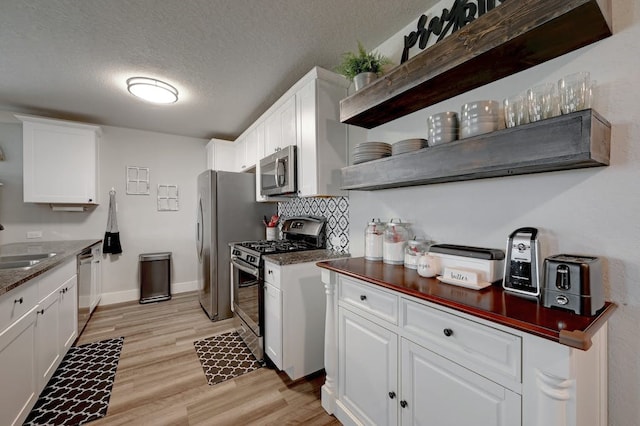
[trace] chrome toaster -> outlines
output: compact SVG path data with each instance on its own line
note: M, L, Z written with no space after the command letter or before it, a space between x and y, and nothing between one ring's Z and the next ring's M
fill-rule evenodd
M544 307L555 307L570 310L580 315L593 316L604 306L604 291L603 287L601 262L599 258L587 256L563 254L546 257L544 264L544 287L542 296Z

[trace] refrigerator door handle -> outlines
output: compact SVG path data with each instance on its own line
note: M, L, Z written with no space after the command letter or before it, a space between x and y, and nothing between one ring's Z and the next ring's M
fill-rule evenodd
M203 260L203 247L204 243L203 226L203 220L204 220L202 199L200 197L198 205L198 214L196 226L196 247L198 255L198 258L200 262Z

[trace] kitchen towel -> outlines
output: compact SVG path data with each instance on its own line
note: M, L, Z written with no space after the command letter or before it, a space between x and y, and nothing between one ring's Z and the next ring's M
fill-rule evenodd
M103 247L103 253L118 254L122 253L120 239L117 222L116 211L116 192L112 189L109 194L110 198L109 203L109 207L108 218Z

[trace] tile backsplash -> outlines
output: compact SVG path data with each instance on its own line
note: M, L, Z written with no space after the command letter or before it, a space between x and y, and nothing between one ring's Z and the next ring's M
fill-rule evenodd
M349 202L347 197L317 198L312 197L308 198L295 198L290 201L278 203L278 213L280 217L285 218L302 215L324 216L327 220L327 248L343 252L349 252Z

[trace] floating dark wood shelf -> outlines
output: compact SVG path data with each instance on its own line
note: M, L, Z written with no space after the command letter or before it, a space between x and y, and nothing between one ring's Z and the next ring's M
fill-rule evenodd
M609 165L611 127L609 122L592 109L588 109L512 128L497 131L403 154L342 168L342 188L349 190L371 190L486 178L602 166Z
M611 35L610 0L524 0L520 1L507 1L392 70L380 79L341 101L340 105L342 122L366 128L372 128L483 85L539 64L607 37Z

